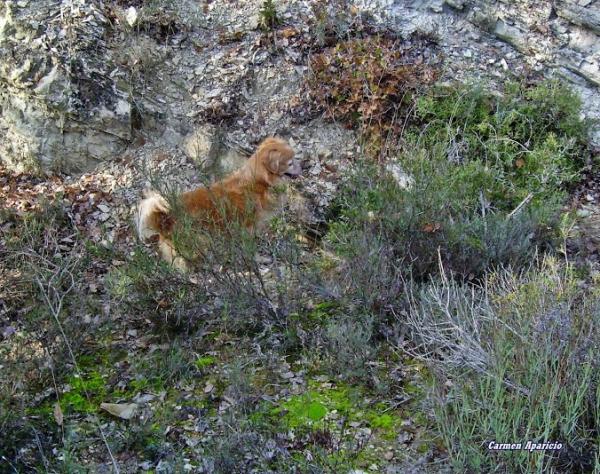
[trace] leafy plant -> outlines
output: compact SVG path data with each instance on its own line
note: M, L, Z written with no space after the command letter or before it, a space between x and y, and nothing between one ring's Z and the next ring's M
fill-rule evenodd
M260 18L260 25L263 30L271 30L275 28L280 22L273 0L264 0L263 4L259 12Z
M381 36L345 40L311 59L307 86L311 105L315 110L324 112L326 118L341 121L351 127L356 127L369 138L372 150L379 152L388 134L397 134L411 110L418 94L424 87L433 83L438 75L434 65L423 61L422 54L425 48L432 46L428 41L415 39L409 43L404 43L397 39Z

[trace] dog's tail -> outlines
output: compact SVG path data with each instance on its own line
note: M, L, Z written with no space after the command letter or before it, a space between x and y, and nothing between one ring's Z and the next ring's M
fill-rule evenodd
M144 241L158 234L166 235L170 230L171 219L169 216L169 206L167 201L160 195L156 192L151 190L145 190L143 193L144 199L139 203L135 218L135 222L140 240Z

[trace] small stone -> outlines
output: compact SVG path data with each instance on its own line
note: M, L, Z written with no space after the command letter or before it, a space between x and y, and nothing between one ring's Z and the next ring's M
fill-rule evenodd
M578 209L576 213L577 216L583 218L588 217L591 215L591 211L590 211L586 209Z
M385 460L389 461L394 458L394 453L391 451L386 451L383 456Z
M138 13L135 7L132 6L127 9L126 16L126 20L129 25L129 26L133 27L136 23L138 19Z
M222 89L218 88L216 88L206 92L205 97L209 99L212 98L219 96L222 92Z
M473 55L472 51L468 49L463 52L463 56L466 58L471 58Z

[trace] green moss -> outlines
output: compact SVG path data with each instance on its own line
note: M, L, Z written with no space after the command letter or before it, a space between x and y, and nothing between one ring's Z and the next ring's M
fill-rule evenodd
M328 412L323 396L317 392L312 391L301 395L292 397L281 405L281 407L275 408L272 413L276 415L284 414L282 418L284 422L289 428L310 427L319 424Z
M372 407L365 406L360 390L349 386L341 385L330 388L324 388L315 383L309 383L310 390L305 393L294 396L277 407L271 410L270 414L280 420L287 428L298 429L322 429L326 426L325 421L328 414L334 411L349 422L357 421L366 423L374 430L389 438L394 436L400 419L392 412L388 412L385 404L380 403Z
M216 360L216 358L212 356L205 356L198 358L194 363L198 369L203 369L210 366L215 364Z
M375 429L380 428L386 430L388 430L394 426L394 420L392 416L388 414L383 414L379 415L375 414L370 417L369 423L371 427Z
M417 447L417 449L416 449L418 453L423 454L427 453L430 449L430 445L426 443L420 443Z
M68 380L71 390L61 395L61 407L66 413L73 412L88 413L97 411L100 403L104 398L107 392L107 388L104 378L99 372L91 371L80 376L73 375Z

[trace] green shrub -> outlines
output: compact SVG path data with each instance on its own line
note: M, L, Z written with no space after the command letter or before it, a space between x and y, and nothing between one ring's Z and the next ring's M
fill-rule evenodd
M366 363L375 356L375 347L371 340L373 336L373 317L356 314L351 314L328 321L325 330L325 337L326 343L325 352L332 376L344 379L365 377L368 373Z
M265 0L259 12L260 18L260 27L266 31L274 29L280 22L273 0Z
M410 176L410 185L401 187L386 170L370 163L360 163L351 170L332 210L334 218L327 239L337 253L348 258L375 258L382 253L388 255L386 265L396 267L402 274L420 278L438 270L440 263L447 270L469 279L480 277L487 268L502 265L519 265L525 263L537 249L551 247L557 234L559 212L565 198L567 187L573 183L588 154L585 145L586 124L579 119L577 99L569 90L556 83L544 83L530 89L510 85L502 97L477 89L435 89L417 101L417 123L408 128L396 164ZM360 265L368 273L374 265Z
M410 313L400 324L407 327L424 360L432 367L435 378L435 394L430 402L434 405L435 419L456 469L460 471L489 472L499 469L508 472L589 472L600 467L595 455L600 425L598 406L600 343L599 319L600 295L596 289L582 295L579 284L572 271L548 259L541 266L521 275L506 270L490 274L480 286L462 285L448 279L425 285L412 293ZM557 441L564 445L560 451L489 451L489 442L525 444L528 440L538 443Z
M477 86L440 87L431 89L416 101L416 121L408 135L407 145L413 153L425 152L429 159L438 160L448 165L460 164L467 165L475 163L484 168L489 182L481 183L486 197L495 208L510 210L530 193L534 193L533 204L553 197L576 179L578 171L589 156L587 149L587 132L589 123L580 119L581 100L567 86L557 81L546 81L531 87L516 83L509 83L501 93L493 93Z

